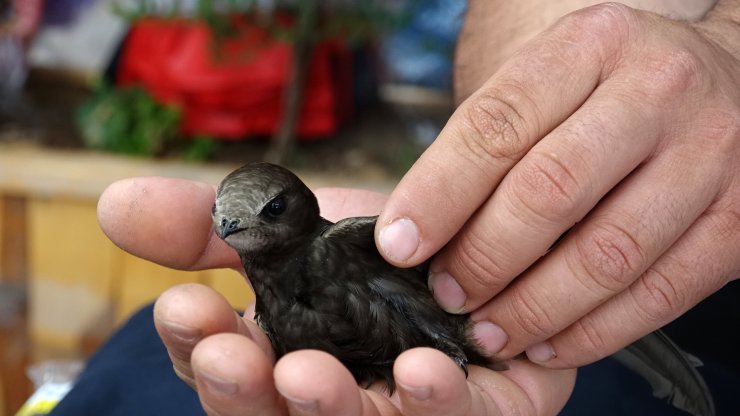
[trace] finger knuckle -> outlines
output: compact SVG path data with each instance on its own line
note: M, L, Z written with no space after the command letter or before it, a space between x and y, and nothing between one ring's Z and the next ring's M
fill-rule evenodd
M551 222L559 222L572 216L583 196L583 188L577 179L573 169L565 165L555 154L531 153L526 163L521 163L513 173L513 180L505 190L510 193L529 211Z
M652 60L645 62L646 73L641 78L646 96L651 97L661 105L665 105L666 99L673 99L695 89L702 84L703 74L703 63L696 53L686 47L679 46L677 47L668 47L651 54Z
M624 38L631 30L632 26L636 20L636 14L634 10L622 4L613 2L608 2L584 8L571 13L562 18L563 27L570 32L575 33L582 37L589 37L585 40L590 40L594 38L605 40L615 40L614 44L620 43L619 40Z
M508 309L516 325L525 333L534 338L543 338L549 336L550 332L548 328L552 328L552 323L549 319L545 308L537 302L537 298L523 288L516 288L511 294L509 298Z
M479 93L466 102L461 109L462 123L459 124L460 132L458 136L461 143L461 150L465 150L468 154L485 163L499 159L519 160L529 147L524 129L524 122L519 109L513 101L505 99L506 94L502 94L497 91L487 90Z
M734 149L737 144L737 138L740 137L740 104L734 105L728 100L720 98L714 105L707 109L698 113L695 117L695 121L698 125L700 138L704 140L702 144L708 150L712 149L720 154L728 156L734 160L740 156Z
M656 268L651 268L645 272L632 291L639 316L646 322L655 325L661 324L674 315L678 311L682 311L686 305L685 288L680 287L680 279L671 279L667 274L660 271Z
M573 337L579 347L579 359L583 361L601 358L595 355L598 352L603 351L609 346L607 341L602 334L596 322L587 315L574 323L571 328ZM586 356L590 354L592 356Z
M721 199L707 209L705 216L707 222L712 231L712 235L716 236L717 240L727 242L731 245L733 241L738 242L738 230L740 230L740 186L736 185L725 192ZM740 256L737 256L737 263L740 264Z
M571 259L570 264L578 264L574 271L576 275L584 278L582 282L587 287L604 290L608 293L614 293L620 291L631 283L646 266L647 258L645 251L628 230L611 222L603 222L594 224L590 232L585 233L584 237L576 240L574 253L577 259Z
M736 190L736 195L730 206L717 223L728 226L724 230L728 231L728 238L732 236L737 237L737 230L740 230L740 186ZM729 234L733 231L731 230L735 230L735 234Z
M508 283L506 277L498 263L494 260L493 255L498 250L494 250L486 238L471 230L459 239L455 248L451 266L453 274L457 276L465 276L467 280L482 289L492 289L497 290Z
M626 20L634 18L635 10L619 2L605 2L599 4L584 8L572 13L576 17L582 19L581 25L599 27L612 26L624 24Z

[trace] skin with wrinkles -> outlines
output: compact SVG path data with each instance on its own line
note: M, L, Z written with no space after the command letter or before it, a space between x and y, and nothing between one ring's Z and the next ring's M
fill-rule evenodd
M269 337L277 357L302 349L316 349L328 352L339 359L351 372L359 383L367 386L377 381L384 381L391 393L395 388L392 370L394 359L406 349L425 346L436 348L446 353L467 373L467 364L473 364L504 370L504 365L494 358L482 355L471 336L469 316L446 313L437 305L426 285L427 264L405 270L388 264L378 252L373 239L376 217L352 217L333 223L321 217L315 196L294 174L279 166L263 163L246 165L227 176L219 187L212 214L216 233L238 252L257 296L255 311L256 321Z

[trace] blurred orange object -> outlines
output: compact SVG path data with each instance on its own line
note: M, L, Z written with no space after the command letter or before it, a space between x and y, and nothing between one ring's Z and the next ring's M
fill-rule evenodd
M275 40L268 31L244 19L234 20L235 33L222 38L215 37L210 28L203 22L189 20L152 18L138 21L133 26L123 47L117 78L118 85L138 84L147 89L158 101L179 106L183 111L182 133L190 136L203 134L225 139L241 139L251 135L271 135L280 123L284 90L292 63L291 44ZM351 54L341 40L324 40L315 47L309 70L297 131L299 138L312 139L330 136L351 113L352 105Z

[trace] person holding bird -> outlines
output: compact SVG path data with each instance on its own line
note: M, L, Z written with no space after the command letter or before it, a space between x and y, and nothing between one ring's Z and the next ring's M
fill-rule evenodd
M330 353L304 348L280 356L269 335L254 320L254 307L240 317L213 290L191 285L173 288L158 300L153 317L179 377L195 387L205 410L217 415L348 414L469 415L520 414L547 415L559 413L572 391L577 368L607 356L673 320L740 276L740 80L740 6L737 0L697 1L689 8L658 0L603 4L577 0L563 2L470 0L456 56L456 90L459 106L436 141L415 164L390 196L356 190L316 190L321 216L330 220L379 215L374 233L378 253L393 266L412 269L432 259L428 283L438 304L450 314L471 314L473 335L484 356L495 356L509 363L506 372L470 365L468 377L446 353L434 348L412 348L400 353L391 370L397 393L389 397L379 386L359 387L350 369ZM99 216L102 228L117 245L138 256L178 269L242 268L245 261L214 232L211 214L217 191L210 185L151 177L113 184L100 199ZM220 229L228 242L238 237ZM528 359L512 359L523 352Z

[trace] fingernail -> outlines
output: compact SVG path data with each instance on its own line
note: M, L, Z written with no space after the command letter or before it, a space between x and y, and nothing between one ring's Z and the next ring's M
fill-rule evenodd
M536 363L544 363L552 359L557 357L557 355L553 348L551 344L547 342L541 342L543 343L536 344L532 346L526 350L526 354L529 360Z
M445 310L451 313L457 313L462 312L466 302L466 294L454 278L448 272L438 272L430 274L428 282L429 286L432 291L434 297L439 305Z
M489 321L482 321L474 324L473 329L473 336L486 353L495 354L502 350L508 341L508 335L501 327Z
M419 401L425 401L430 399L432 395L432 390L431 386L411 386L400 383L398 383L398 386L411 397Z
M418 229L414 222L407 218L398 218L387 225L380 231L379 238L380 245L386 256L391 259L402 262L407 260L417 251L419 244L419 234Z
M231 396L237 393L238 389L238 385L234 382L228 381L210 374L201 371L198 372L196 377L203 382L209 391L215 394L223 396Z
M198 340L202 337L202 332L200 329L192 327L178 323L170 321L160 321L169 334L180 341L186 343L191 344Z

